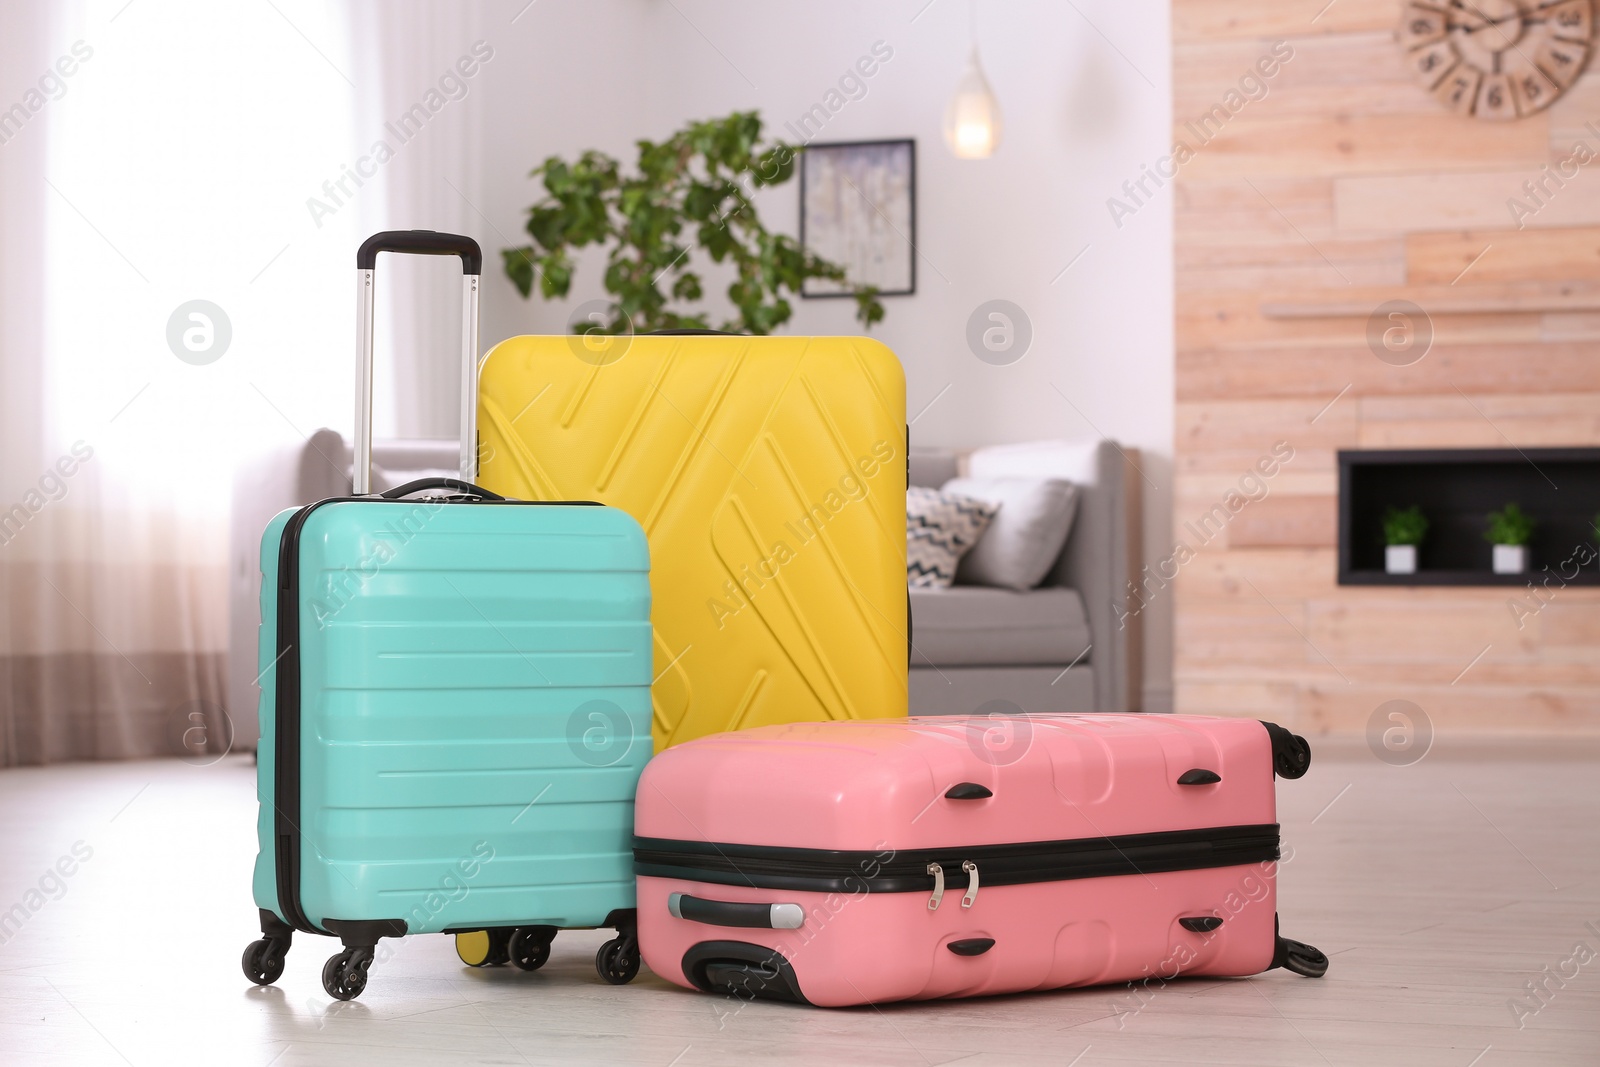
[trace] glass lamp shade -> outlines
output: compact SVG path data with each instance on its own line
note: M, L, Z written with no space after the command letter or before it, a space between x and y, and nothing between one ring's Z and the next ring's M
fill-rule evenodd
M944 135L950 149L958 158L977 159L989 157L1001 141L1002 123L999 106L981 68L976 49L973 49L967 68L947 108L944 126Z

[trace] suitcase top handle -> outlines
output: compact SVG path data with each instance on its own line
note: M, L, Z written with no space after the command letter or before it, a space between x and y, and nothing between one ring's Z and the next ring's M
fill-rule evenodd
M374 300L373 288L376 260L380 252L407 254L460 256L463 267L463 306L460 414L461 438L459 472L461 482L474 483L477 475L477 433L478 307L482 254L478 243L471 237L425 230L379 232L362 243L357 254L358 314L356 384L356 412L352 484L354 496L368 496L371 487L372 393Z
M482 256L480 245L470 237L428 230L409 230L405 231L386 231L375 234L362 243L357 254L357 270L373 270L380 252L427 255L457 255L462 259L464 274L481 276Z
M409 482L377 495L385 499L398 500L422 491L434 489L447 489L460 496L465 496L488 501L505 501L504 497L470 483L447 477L427 477Z

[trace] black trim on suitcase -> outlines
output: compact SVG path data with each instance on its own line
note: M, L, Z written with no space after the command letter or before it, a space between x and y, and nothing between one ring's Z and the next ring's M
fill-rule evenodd
M970 884L962 862L975 864L984 886L1010 885L1248 865L1279 860L1279 825L1261 824L1078 839L894 851L850 851L729 844L635 837L635 874L765 889L855 893L931 892L936 884L928 865L941 865L948 888Z
M305 932L339 934L333 927L336 921L347 927L359 922L394 923L404 934L404 920L328 921L324 931L310 922L300 901L301 813L300 741L299 568L301 532L312 513L325 505L345 502L415 504L403 496L427 488L448 488L457 490L469 499L451 499L447 503L468 503L478 506L600 506L594 501L511 501L468 483L443 478L418 480L380 495L329 498L300 508L285 526L280 543L278 575L274 732L275 736L274 801L275 870L278 902L284 920L292 927Z
M768 947L737 941L713 941L694 944L684 955L681 966L685 977L697 988L706 992L776 1000L805 1005L810 1003L801 991L797 977L791 964L782 954Z
M274 793L277 897L282 916L291 926L306 932L325 933L310 923L302 908L299 894L300 878L300 677L298 592L299 534L310 514L329 501L325 500L301 508L286 524L280 540L276 618L278 659L274 684L274 734L275 738Z
M326 918L323 924L331 934L339 937L345 946L374 947L383 937L402 937L408 933L408 924L404 919L342 920Z
M906 622L908 649L908 671L914 664L914 623L912 615L912 605L909 593L909 583L908 581ZM906 488L910 488L911 467L909 422L905 427L905 444L906 460L905 464L906 478Z
M550 926L528 927L506 927L488 928L490 932L499 929L505 931L507 935L518 929L531 929L548 930L554 932L562 930L599 929L614 929L622 934L637 927L637 908L613 909L596 927L560 927ZM486 930L482 924L466 924L444 928L438 933L447 934L471 933Z

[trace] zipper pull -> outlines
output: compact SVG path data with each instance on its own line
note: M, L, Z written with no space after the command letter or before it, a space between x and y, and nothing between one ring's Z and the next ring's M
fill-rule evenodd
M962 870L968 874L969 880L968 888L961 902L962 908L971 908L975 902L979 891L979 873L977 865L972 861L968 860L962 862Z
M929 863L925 871L934 877L934 888L927 905L929 910L936 910L941 902L945 887L942 865L936 863Z

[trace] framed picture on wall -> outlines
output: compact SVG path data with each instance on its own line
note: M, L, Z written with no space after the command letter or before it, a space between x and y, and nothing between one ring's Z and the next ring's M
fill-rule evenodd
M875 286L881 295L909 295L915 292L915 152L913 139L807 145L800 157L800 241L805 250L843 267L851 284ZM849 297L849 289L827 279L807 278L801 293L805 297Z

